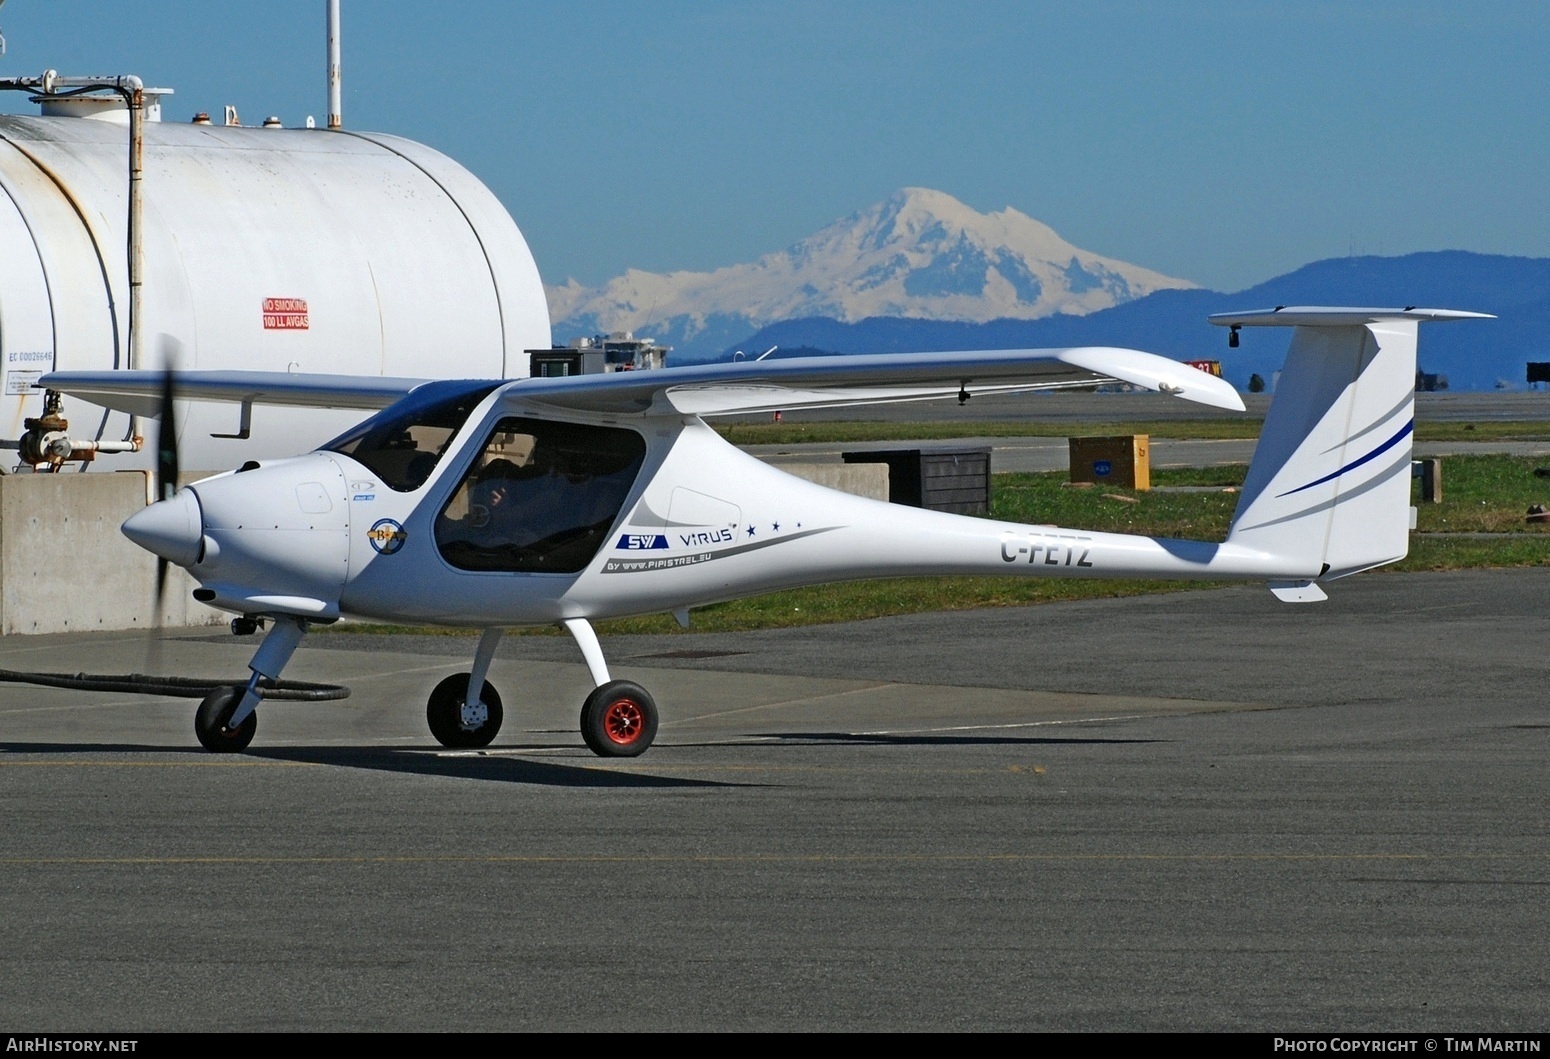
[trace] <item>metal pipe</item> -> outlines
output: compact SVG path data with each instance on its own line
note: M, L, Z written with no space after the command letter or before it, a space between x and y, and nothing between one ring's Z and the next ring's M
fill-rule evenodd
M129 146L128 265L130 302L129 319L129 367L134 370L143 366L143 349L141 317L143 282L143 198L142 191L144 144L144 90L139 78L125 79L134 81L128 95L130 142Z
M143 81L135 75L103 76L63 76L51 69L39 77L6 78L0 81L0 90L21 90L35 92L45 96L71 96L109 89L124 99L129 115L127 254L127 266L129 290L128 346L128 367L133 370L142 366L141 301L143 278L142 217L142 193L145 96Z
M340 20L340 0L327 0L327 67L328 101L327 129L338 130L342 127Z
M75 439L66 437L57 439L51 443L48 450L50 457L60 461L84 459L88 461L97 453L119 453L140 451L141 439L118 441Z
M128 338L128 369L142 368L143 212L142 180L143 171L144 107L144 82L135 75L101 76L61 76L54 70L47 70L39 77L6 78L0 81L0 89L33 91L45 95L79 95L93 91L111 90L124 99L129 115L127 254L127 267L129 291ZM123 448L100 448L96 451L139 451L145 435L143 416L132 416Z
M128 247L129 319L128 366L131 371L143 368L143 193L144 131L144 86L139 77L121 77L120 94L125 96L129 118L129 172L127 237ZM146 436L145 417L134 415L130 420L126 442L132 446L131 451L139 451Z

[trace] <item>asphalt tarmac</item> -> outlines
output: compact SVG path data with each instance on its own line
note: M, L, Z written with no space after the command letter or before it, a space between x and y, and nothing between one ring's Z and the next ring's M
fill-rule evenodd
M608 763L585 752L574 724L589 683L574 646L561 636L508 637L490 675L506 700L506 729L487 752L444 752L424 732L423 698L441 677L466 668L473 640L324 633L307 638L286 676L351 684L344 703L266 705L249 754L217 757L197 748L190 701L0 685L0 1014L8 1031L299 1030L1098 1029L1542 1032L1550 1018L1545 936L1550 925L1550 716L1546 677L1550 569L1366 575L1333 585L1327 603L1289 607L1255 586L763 632L605 639L613 671L654 691L665 722L645 757ZM130 633L0 640L0 667L241 675L255 641L179 631L156 647Z

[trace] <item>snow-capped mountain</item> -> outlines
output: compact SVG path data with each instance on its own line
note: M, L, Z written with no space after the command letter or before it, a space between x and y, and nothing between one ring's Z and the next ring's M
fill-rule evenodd
M633 269L598 288L586 288L573 281L547 289L555 340L620 330L643 331L678 350L677 359L704 359L775 321L818 316L849 322L880 316L976 322L998 319L1036 319L1056 314L1086 315L1165 289L1192 288L1195 284L1076 248L1044 224L1012 208L983 215L941 191L907 187L879 204L841 219L799 243L751 262L706 272L651 273Z

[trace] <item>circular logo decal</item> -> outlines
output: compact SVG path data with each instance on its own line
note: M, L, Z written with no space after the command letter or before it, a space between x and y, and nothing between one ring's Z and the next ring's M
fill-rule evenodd
M407 535L400 523L392 519L380 519L367 532L368 540L375 551L384 555L391 555L400 550L407 539Z

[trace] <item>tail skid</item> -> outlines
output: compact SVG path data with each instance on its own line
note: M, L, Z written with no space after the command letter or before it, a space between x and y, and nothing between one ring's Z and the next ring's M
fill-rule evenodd
M1409 471L1413 430L1417 335L1420 321L1486 318L1485 314L1429 309L1280 308L1275 310L1214 315L1209 319L1218 326L1295 326L1294 335L1226 543L1273 557L1277 568L1307 572L1305 578L1270 583L1279 599L1298 602L1325 598L1315 581L1329 580L1402 559L1407 554L1409 526Z

